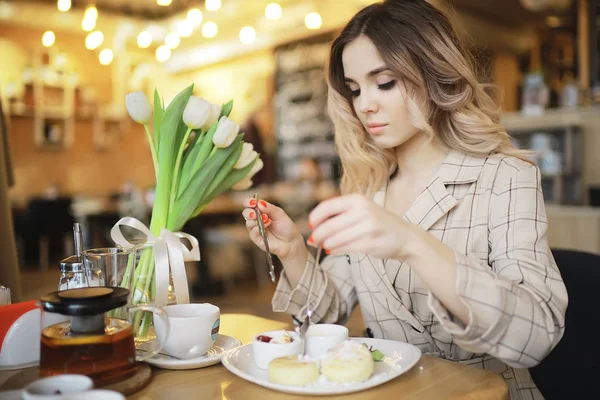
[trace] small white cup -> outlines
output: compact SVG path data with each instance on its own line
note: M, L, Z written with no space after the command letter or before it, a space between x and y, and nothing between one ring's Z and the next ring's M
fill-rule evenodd
M306 354L310 357L319 357L323 355L333 347L338 344L343 342L348 339L349 331L345 326L334 324L316 324L314 325L310 325L306 333L305 338Z
M23 400L54 400L63 399L65 395L87 391L93 388L93 381L88 376L73 374L64 374L40 379L33 382L26 386L22 393Z
M268 369L269 364L273 359L293 355L301 354L303 348L303 344L296 332L286 331L293 339L293 341L288 343L268 343L257 340L257 337L261 335L272 337L277 337L282 335L282 330L277 331L270 331L261 333L255 336L252 343L254 363L261 369Z
M218 335L220 324L220 310L217 306L206 303L192 303L190 304L179 304L163 307L162 310L167 314L167 318L169 322L169 331L167 336L167 330L162 320L155 316L153 320L157 337L160 343L163 347L163 351L170 355L182 359L189 359L199 357L206 354L208 350L212 347Z

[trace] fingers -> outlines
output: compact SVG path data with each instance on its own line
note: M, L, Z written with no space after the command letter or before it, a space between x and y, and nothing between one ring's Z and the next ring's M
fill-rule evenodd
M342 254L357 250L369 241L368 230L368 222L359 222L350 229L341 230L335 233L323 241L323 247L327 254Z
M355 227L361 223L361 217L359 214L351 212L346 212L333 217L332 217L319 225L313 231L308 241L308 245L315 246L320 245L326 249L330 249L343 243L347 240L361 234L360 232L356 232Z
M350 195L340 196L323 201L310 213L308 218L311 229L315 228L328 219L336 215L341 214L352 209L362 200L362 196L354 194Z
M247 208L243 210L242 215L247 222L248 225L248 223L252 223L255 224L251 226L257 225L256 221L257 215L256 211L252 208ZM262 213L262 221L266 226L267 222L271 222L270 218L269 217L266 213Z
M263 215L263 221L266 222L266 218L276 221L283 218L287 216L283 210L283 209L263 200L258 200L258 206L260 210ZM249 215L250 211L246 212L248 210L254 211L255 206L256 208L257 202L252 197L248 197L243 200L244 207L246 207L243 213L245 219L255 219L257 216L251 217ZM264 217L265 214L268 217Z

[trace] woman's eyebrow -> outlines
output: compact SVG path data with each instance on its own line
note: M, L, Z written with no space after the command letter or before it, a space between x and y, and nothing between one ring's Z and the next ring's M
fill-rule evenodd
M385 65L374 69L367 73L368 78L369 77L373 77L383 72L390 71L390 69L386 66ZM345 77L345 82L355 82L354 80L348 77Z

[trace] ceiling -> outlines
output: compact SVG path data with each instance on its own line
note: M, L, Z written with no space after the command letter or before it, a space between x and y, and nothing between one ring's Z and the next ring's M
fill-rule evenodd
M192 7L204 8L204 0L173 0L169 6L159 6L155 0L72 0L72 9L84 9L89 4L95 4L100 13L108 13L116 15L133 17L150 20L169 18ZM470 12L490 20L510 25L516 25L535 20L555 11L551 11L534 13L522 5L529 0L448 0L449 5L457 9ZM569 4L571 0L546 0L549 4L554 3ZM55 5L57 0L33 0L34 2ZM11 0L15 3L24 2L31 2L31 0ZM253 0L244 1L251 6ZM346 0L339 0L343 4ZM224 4L229 0L223 0ZM301 0L295 0L296 4Z
M167 18L193 7L203 7L205 0L173 0L169 6L159 6L155 0L72 0L72 9L75 10L79 9L83 10L90 4L95 4L100 13L109 13L117 15L134 17L152 20ZM58 2L55 0L34 0L35 2L54 5ZM24 2L28 0L14 0L14 2Z
M59 12L56 7L56 0L0 0L0 22L40 29L48 29L69 34L83 35L81 22L86 5L94 3L100 12L96 28L105 33L105 43L114 44L115 40L123 42L129 51L139 51L136 44L136 35L143 30L150 30L155 40L148 52L150 57L169 31L176 30L177 24L184 20L188 9L192 7L199 7L203 13L203 21L212 20L218 24L218 37L206 40L197 30L190 37L182 38L181 43L165 66L173 72L195 68L259 49L269 48L323 32L339 29L356 11L377 0L277 0L284 10L283 17L276 21L267 20L264 15L264 7L273 0L222 0L222 9L212 12L204 10L204 0L172 0L171 5L166 7L158 6L155 0L72 0L72 9L66 13ZM487 47L503 47L515 52L523 52L532 47L532 26L543 20L544 14L528 12L521 4L530 0L427 0L432 4L444 8L451 7L449 16L463 26L470 37ZM304 16L310 11L319 11L324 21L320 31L309 31L304 25ZM245 25L255 26L258 39L251 45L242 45L238 38L240 28ZM571 0L534 0L537 1L568 2Z

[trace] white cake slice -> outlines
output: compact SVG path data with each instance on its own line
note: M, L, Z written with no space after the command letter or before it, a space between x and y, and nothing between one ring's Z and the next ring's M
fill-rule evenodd
M374 373L374 362L370 351L360 343L348 340L331 349L329 352L325 354L321 361L321 372L329 381L340 382L360 382L368 379Z
M285 356L287 357L278 358L271 361L268 366L268 377L271 382L288 386L302 386L316 381L319 377L319 371L318 364L314 361L305 360L301 359L297 356Z

